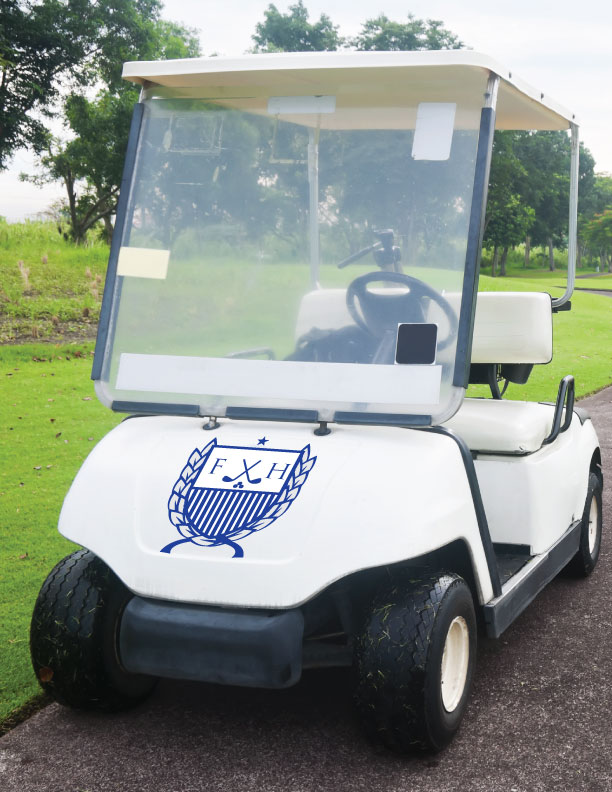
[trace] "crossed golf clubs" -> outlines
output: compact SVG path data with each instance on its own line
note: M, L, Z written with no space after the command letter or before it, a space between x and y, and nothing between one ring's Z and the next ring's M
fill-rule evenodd
M261 460L257 461L250 466L247 466L246 460L243 458L243 463L244 471L232 478L231 476L224 475L222 481L228 483L236 481L245 475L250 484L259 484L262 479L260 478L255 478L251 479L248 472L255 467ZM234 485L233 488L242 488L245 486L241 481Z

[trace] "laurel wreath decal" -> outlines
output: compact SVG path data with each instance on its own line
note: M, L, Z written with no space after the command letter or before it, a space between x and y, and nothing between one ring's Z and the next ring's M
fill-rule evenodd
M298 495L316 460L311 454L311 450L309 444L303 448L278 496L265 511L254 519L221 536L207 537L203 535L203 531L190 522L186 514L187 500L201 469L218 441L214 439L201 450L195 449L174 485L168 503L169 519L183 538L173 542L162 548L161 552L170 553L177 545L189 542L201 546L210 546L228 545L234 549L234 557L242 557L244 553L237 541L257 531L264 529L285 513Z

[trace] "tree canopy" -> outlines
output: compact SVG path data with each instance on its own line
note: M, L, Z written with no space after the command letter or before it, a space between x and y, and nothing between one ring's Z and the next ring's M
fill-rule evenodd
M12 154L21 147L30 147L39 152L45 147L47 137L44 120L54 113L53 105L60 90L101 80L114 87L118 85L123 61L155 50L155 29L161 9L161 0L3 0L0 7L0 169L5 168Z
M345 47L365 51L457 49L464 46L458 37L444 27L440 20L422 20L409 13L407 22L392 21L384 14L365 21L359 34L352 38L341 38L338 28L325 13L317 21L311 24L308 12L302 1L298 0L283 15L273 3L264 12L264 21L257 24L253 39L255 52L267 52L332 51Z
M287 52L328 51L336 50L342 45L343 41L338 32L338 27L334 25L326 14L322 14L317 22L313 23L309 22L309 14L302 0L290 6L288 12L283 15L274 4L270 4L264 12L264 21L256 25L256 33L252 36L255 52L268 52L283 51Z
M115 58L156 58L165 59L191 57L199 55L199 45L195 32L161 19L135 19L134 39L109 43L106 53L97 64L99 78L105 75L106 85L92 100L82 91L72 90L62 104L65 125L71 136L67 143L54 139L45 131L45 150L40 156L41 173L26 178L35 183L61 181L65 186L67 198L66 207L69 220L69 234L75 242L82 242L88 230L103 220L109 240L112 232L110 219L116 208L133 106L138 99L138 88L119 79L123 62ZM110 53L113 48L118 48L111 59Z
M0 169L4 168L15 150L25 145L39 153L40 172L29 180L37 182L61 180L66 188L66 207L72 239L80 242L88 231L102 221L110 235L110 218L116 206L132 106L137 99L137 89L121 80L122 63L127 60L190 57L200 54L196 32L161 19L161 0L3 0L0 6ZM548 247L550 267L554 267L553 248L567 244L570 144L566 133L497 132L495 137L484 242L502 251L502 265L508 249L525 240L527 260L531 243ZM303 0L297 0L284 12L272 3L265 9L252 37L255 52L359 50L417 50L462 48L463 42L439 20L422 20L409 13L405 21L394 21L383 14L364 20L358 35L344 38L327 13L311 20ZM585 148L581 149L579 251L601 251L607 244L608 210L612 205L612 177L595 177L593 157ZM260 224L258 212L274 211L284 189L303 200L305 185L274 168L275 189L267 188L252 219L254 233ZM335 174L336 214L346 203L356 217L359 213L350 182L368 166L356 147L351 167ZM402 175L405 164L400 156L387 190L389 201L385 213L403 205L407 218L418 209ZM61 110L69 140L54 140L47 129L48 119ZM329 174L344 155L331 144L321 149ZM222 185L231 183L229 171L213 181L218 200ZM355 227L344 229L352 247L362 243ZM379 157L391 163L398 152L380 150ZM262 137L254 125L253 146L262 147ZM94 98L85 88L94 85L101 86ZM400 219L406 233L411 233L411 222ZM237 201L228 190L222 201ZM262 192L261 185L252 184L253 195ZM279 227L290 228L289 217ZM298 211L296 223L305 221ZM364 229L371 222L363 217Z
M408 21L404 23L391 20L384 14L380 14L377 18L367 20L363 23L361 31L356 37L348 40L349 45L355 49L366 51L388 51L395 50L404 51L450 49L458 49L465 46L457 36L445 28L440 20L421 20L408 13Z

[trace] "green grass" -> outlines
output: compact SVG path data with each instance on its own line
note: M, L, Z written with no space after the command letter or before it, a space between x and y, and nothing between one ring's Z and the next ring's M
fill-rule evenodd
M61 344L42 343L0 347L0 578L0 721L37 695L38 689L29 661L28 640L29 621L38 589L54 564L74 547L58 534L56 527L62 501L81 463L97 441L121 419L98 403L89 378L93 346L91 341L64 342L93 336L108 248L102 245L76 249L60 238L53 224L25 224L10 227L0 222L0 341L13 342L38 337L63 339ZM554 316L555 358L549 366L536 366L527 386L510 386L507 398L554 401L559 381L564 374L574 373L578 396L590 393L612 383L612 299L577 291L573 298L574 311ZM269 343L281 316L284 324L292 323L296 301L304 290L308 275L304 267L276 265L277 279L267 279L273 292L263 295L257 322L250 325L250 345ZM540 290L561 295L566 273L516 269L509 278L481 277L482 290ZM326 286L343 285L372 266L368 263L348 271L327 267L322 274ZM577 282L580 287L612 288L611 275ZM282 301L276 317L265 310L264 295L272 304ZM487 388L470 388L470 395L487 395ZM230 262L225 274L230 280L238 274ZM17 262L30 269L27 285ZM227 343L243 341L241 336Z
M612 289L612 275L604 274L593 278L578 278L575 285L579 289L601 289L605 290Z
M28 634L30 617L39 588L54 564L75 547L57 533L57 520L63 499L78 469L91 449L120 419L100 404L95 396L90 378L92 344L55 346L39 344L0 348L0 515L0 662L0 721L39 692L29 659Z
M76 247L62 237L53 223L31 222L16 224L8 224L0 219L0 343L11 343L22 340L81 338L93 338L99 314L104 278L108 257L108 245L95 241L85 247Z

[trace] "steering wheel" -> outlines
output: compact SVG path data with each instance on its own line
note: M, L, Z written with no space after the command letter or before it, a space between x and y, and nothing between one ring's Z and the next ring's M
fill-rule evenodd
M398 323L425 323L426 319L423 298L428 298L440 307L448 320L449 328L446 336L437 342L437 349L443 349L449 345L455 336L457 328L457 319L455 311L447 300L436 290L417 278L402 273L390 271L378 271L365 274L354 279L347 288L346 297L347 308L356 325L369 334L381 339L392 333L395 340ZM399 294L376 293L368 290L368 284L378 282L392 283L409 288L407 292ZM358 302L361 314L357 308Z

